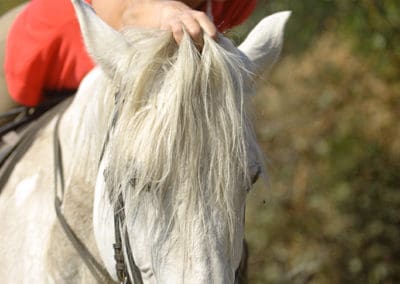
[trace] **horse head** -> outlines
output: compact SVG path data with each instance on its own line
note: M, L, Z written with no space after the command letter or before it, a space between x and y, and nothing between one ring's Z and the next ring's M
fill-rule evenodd
M95 186L94 225L95 236L101 257L109 273L116 279L116 272L112 245L115 241L114 218L115 206L122 198L124 206L125 218L122 228L132 249L132 256L145 283L233 283L243 251L245 198L260 159L251 125L246 114L249 93L253 91L254 76L263 69L272 67L281 50L284 25L289 16L289 12L282 12L266 18L258 24L238 48L221 35L216 42L205 35L203 48L200 53L187 34L179 47L168 32L129 30L117 32L97 17L91 8L82 1L73 0L87 49L100 68L97 72L95 86L89 81L90 86L82 86L80 91L94 89L102 100L109 103L108 112L102 114L104 123L90 126L101 130L91 131L100 135L96 156L99 163L92 166L96 173Z

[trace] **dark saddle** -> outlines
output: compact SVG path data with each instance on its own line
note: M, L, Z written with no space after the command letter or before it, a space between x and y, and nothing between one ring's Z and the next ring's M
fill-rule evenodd
M32 144L39 130L57 113L59 108L55 107L67 99L71 95L62 95L53 99L49 99L40 105L34 108L21 106L0 114L0 121L3 121L0 125L0 194L15 166Z

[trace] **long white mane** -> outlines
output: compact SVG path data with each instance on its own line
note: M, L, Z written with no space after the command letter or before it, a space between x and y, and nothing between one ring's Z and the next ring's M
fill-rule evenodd
M154 201L159 203L160 213L156 218L166 218L167 228L160 228L165 232L169 226L182 226L181 233L188 233L185 228L192 218L207 218L208 208L218 206L223 213L232 235L236 222L242 222L242 216L235 216L235 198L245 198L245 194L251 183L248 148L257 149L252 130L246 115L247 94L243 93L251 79L241 55L228 39L221 38L219 44L207 37L201 54L187 35L178 48L169 33L156 32L131 31L125 33L125 37L132 46L131 52L124 62L116 67L114 79L103 75L103 81L98 81L98 117L94 118L92 108L87 108L89 113L83 116L91 120L89 128L79 131L76 141L86 141L77 151L78 156L89 153L96 158L90 161L76 159L78 164L73 166L81 175L92 176L97 172L101 156L108 161L105 176L113 201L121 192L125 198L128 221L135 219L135 209L142 200L143 194L151 194ZM178 215L177 208L184 201L187 211ZM111 105L107 111L105 104ZM95 129L103 126L107 129Z

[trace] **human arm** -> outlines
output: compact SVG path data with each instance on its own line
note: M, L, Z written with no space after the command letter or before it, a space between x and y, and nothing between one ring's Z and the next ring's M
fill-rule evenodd
M112 1L106 0L93 0L92 5L100 17L113 27L118 30L128 26L132 27L151 28L163 30L170 30L178 43L182 40L184 28L188 32L196 44L203 45L203 33L207 34L213 38L217 38L217 30L214 24L204 12L194 10L205 1L199 0L186 0L182 1L162 0L116 0Z

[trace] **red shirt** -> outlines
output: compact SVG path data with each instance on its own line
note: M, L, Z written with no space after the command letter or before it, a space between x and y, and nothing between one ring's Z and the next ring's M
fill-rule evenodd
M28 106L35 106L41 102L44 91L74 90L78 88L80 82L87 73L93 68L94 64L86 52L75 13L70 0L32 0L16 19L9 33L6 49L5 71L8 88L12 98L18 103ZM213 1L212 10L215 24L221 32L241 23L247 18L255 8L256 0L227 0L223 2ZM202 5L200 9L205 10L207 5Z
M215 24L219 31L222 32L233 27L242 23L249 17L255 8L257 0L228 0L220 1L222 0L212 1L212 12ZM206 11L207 1L199 7L201 11Z

